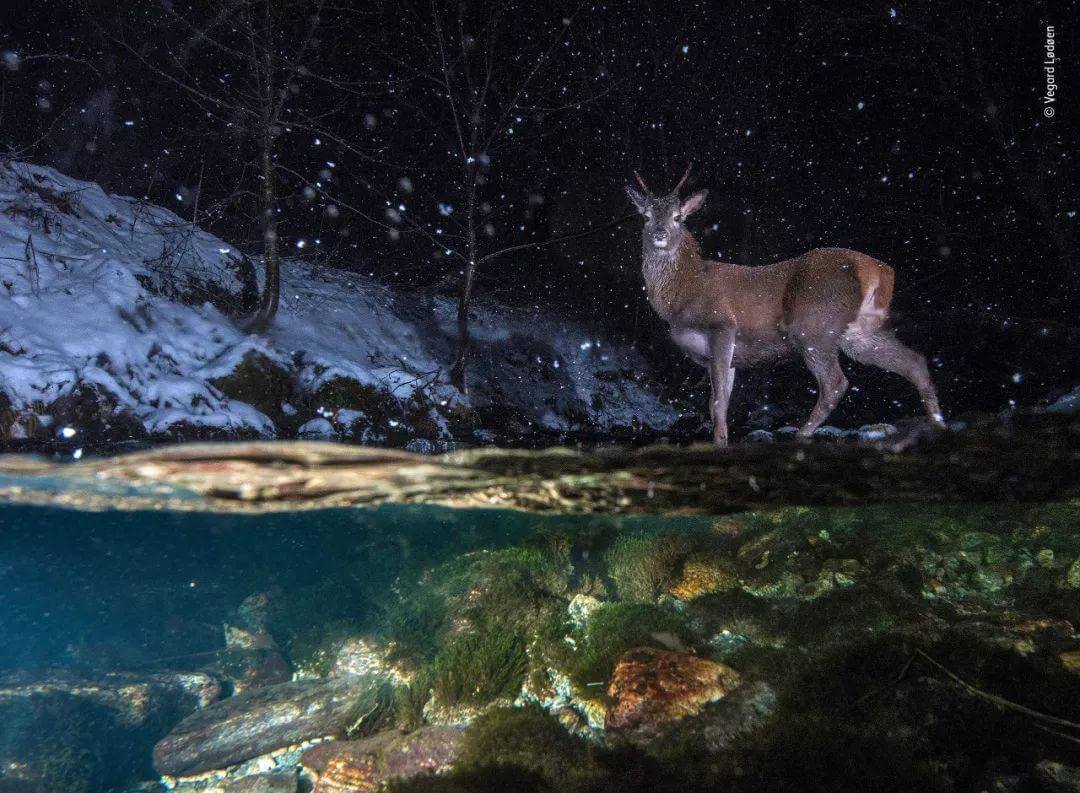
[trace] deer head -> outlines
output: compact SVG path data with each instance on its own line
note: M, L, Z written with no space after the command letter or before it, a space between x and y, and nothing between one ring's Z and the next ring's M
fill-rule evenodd
M672 253L678 250L682 243L685 230L684 223L686 219L703 205L708 190L698 191L684 201L679 196L679 192L687 181L690 171L689 166L672 192L663 196L653 196L641 176L634 172L641 191L628 184L626 190L632 202L645 219L643 231L643 243L645 250L660 253Z

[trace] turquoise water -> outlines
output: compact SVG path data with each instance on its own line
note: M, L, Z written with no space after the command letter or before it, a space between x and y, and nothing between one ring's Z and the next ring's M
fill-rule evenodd
M329 620L349 621L357 630L376 629L393 594L392 583L472 550L502 548L521 541L541 527L568 531L603 518L546 518L488 510L462 511L438 507L387 506L370 510L342 509L252 516L180 512L81 512L56 507L0 507L0 636L0 669L52 666L92 667L102 662L147 668L172 664L188 655L216 651L222 646L222 624L249 594L272 590L279 600L292 600ZM618 527L657 524L656 520L623 518L604 521Z
M437 778L424 771L392 782L394 790L1040 790L1077 763L1072 748L1080 728L1080 506L1065 504L835 509L788 508L713 518L552 517L506 511L404 506L250 515L157 511L86 512L52 507L0 506L0 792L160 791L163 774L181 791L306 790L319 783L307 741L332 733L344 748L369 739L428 740L432 729L448 729L458 743ZM281 729L267 709L345 682L358 707L313 726ZM177 755L160 747L191 732L192 714L213 718L252 700L263 704L240 725L264 736L248 747L228 744L238 722ZM678 664L700 664L737 685L703 695L691 690L673 711L657 692L677 690ZM642 658L668 658L668 682L623 690L619 683ZM282 787L227 787L268 772ZM645 691L644 697L626 720L628 690Z

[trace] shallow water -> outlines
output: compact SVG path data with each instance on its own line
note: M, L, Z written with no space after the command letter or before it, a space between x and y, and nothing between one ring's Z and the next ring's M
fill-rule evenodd
M398 790L866 790L1044 789L1074 765L1080 692L1080 505L1057 504L764 509L721 517L540 516L516 511L391 506L250 515L165 511L83 511L41 506L0 506L0 791L157 791L162 777L182 790L373 790L396 773ZM390 772L379 742L396 736L402 757L441 757L439 763ZM335 736L336 766L307 746ZM332 712L327 686L349 700L347 713ZM295 724L305 707L323 721ZM239 746L233 737L246 730L259 737Z
M571 532L588 522L627 528L667 524L661 519L540 518L522 513L433 507L387 506L368 510L338 509L253 516L176 512L82 512L56 507L0 507L0 631L7 639L0 647L0 669L61 666L93 667L102 662L149 669L221 648L222 624L248 595L273 589L276 598L305 600L327 620L347 620L359 630L374 629L396 578L418 577L424 570L471 551L502 548L520 541L539 529ZM687 519L679 525L700 526L707 519Z

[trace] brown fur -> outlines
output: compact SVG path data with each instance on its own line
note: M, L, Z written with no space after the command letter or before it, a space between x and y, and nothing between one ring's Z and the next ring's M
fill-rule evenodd
M833 410L848 386L837 357L840 349L853 358L900 374L917 386L929 416L940 425L940 411L924 358L900 343L886 326L896 277L891 267L862 252L836 248L818 248L792 259L765 266L749 267L703 259L696 239L681 223L705 200L702 192L681 203L676 193L659 199L631 191L631 196L646 218L643 265L647 294L651 305L670 327L674 340L695 360L709 368L713 389L714 440L722 446L727 440L726 414L735 368L767 362L799 352L818 382L818 401L799 434L807 436L814 432Z

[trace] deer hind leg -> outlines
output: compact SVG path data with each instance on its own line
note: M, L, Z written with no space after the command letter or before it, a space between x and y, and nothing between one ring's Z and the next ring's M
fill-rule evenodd
M817 401L808 418L798 432L799 437L809 438L835 409L848 387L848 382L841 368L836 345L827 348L815 347L804 347L802 351L804 361L817 381L818 387Z
M913 384L919 392L926 413L935 424L945 426L934 385L930 377L925 357L898 340L890 329L879 328L867 333L855 327L844 335L841 346L846 355L862 363L869 364L900 375Z

